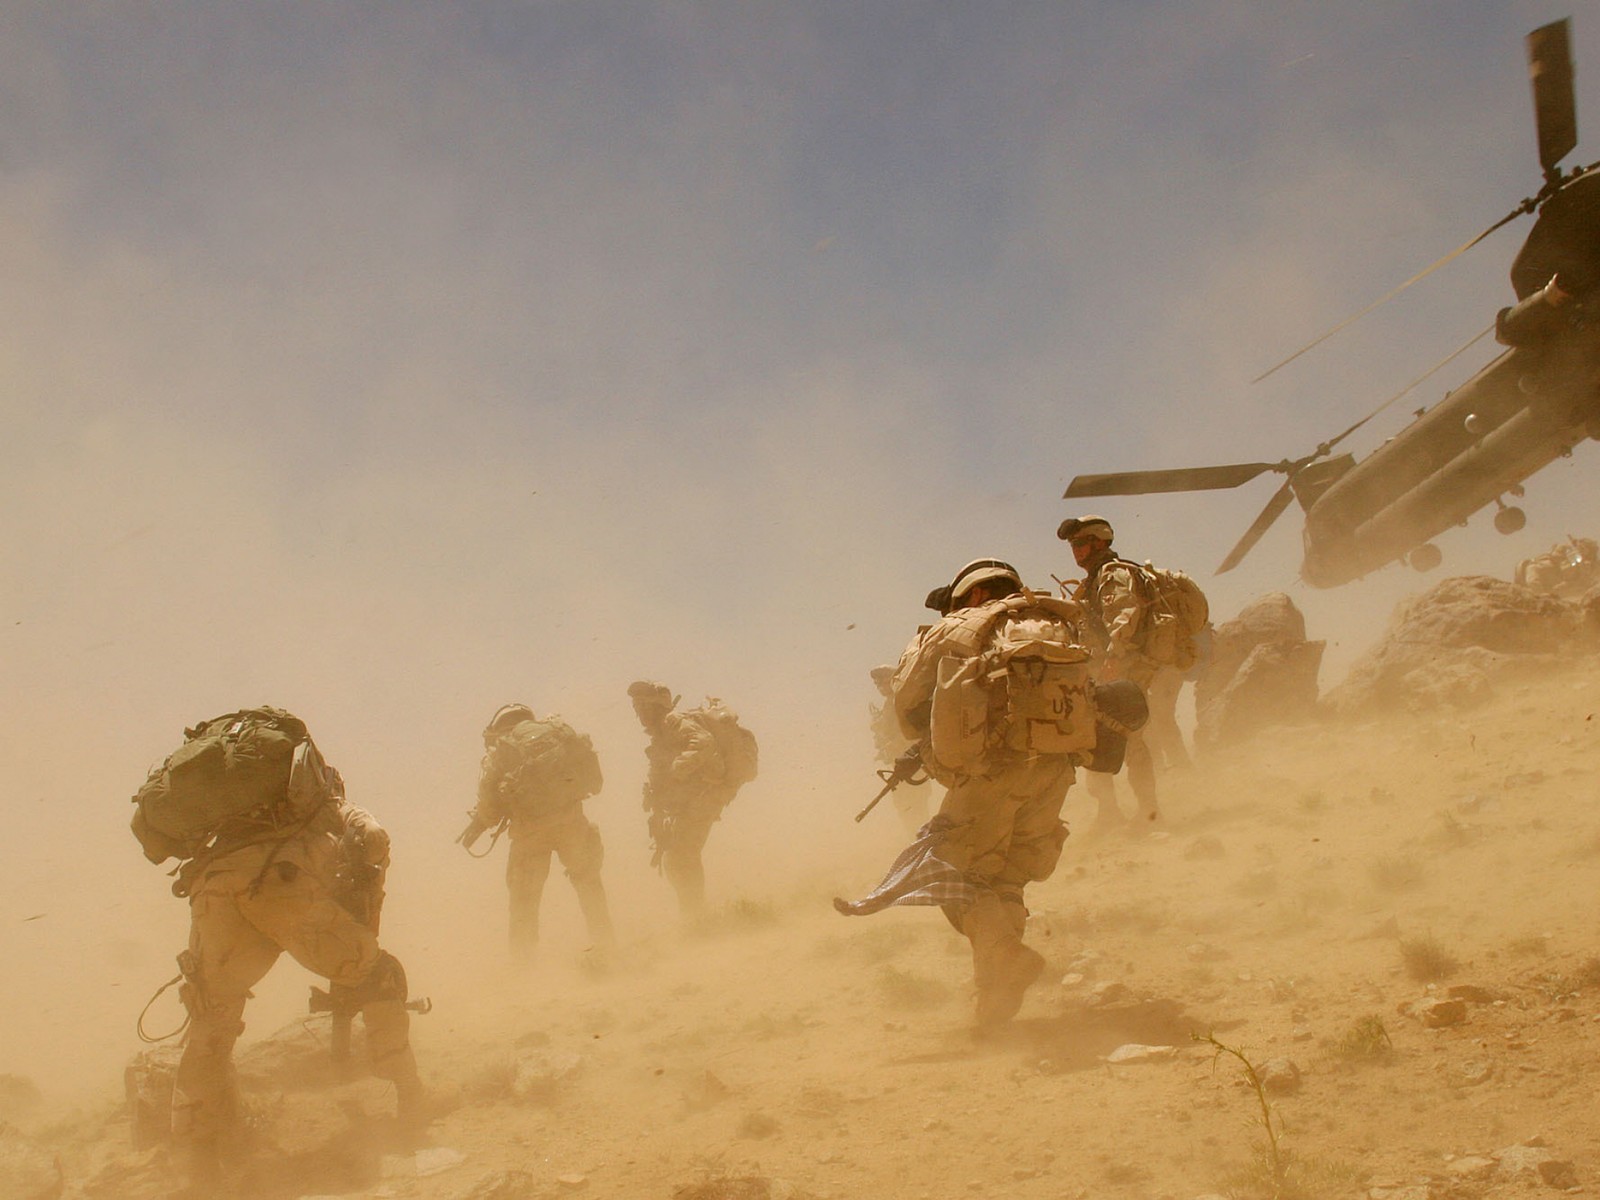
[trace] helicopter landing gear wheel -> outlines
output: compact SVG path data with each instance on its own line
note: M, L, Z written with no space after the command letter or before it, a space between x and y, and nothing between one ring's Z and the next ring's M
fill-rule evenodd
M1443 556L1438 547L1430 543L1426 543L1417 547L1408 554L1407 561L1412 568L1420 572L1429 572L1441 566Z
M1503 535L1509 535L1520 531L1525 527L1527 518L1525 512L1520 507L1510 506L1502 506L1496 513L1493 519L1495 529Z

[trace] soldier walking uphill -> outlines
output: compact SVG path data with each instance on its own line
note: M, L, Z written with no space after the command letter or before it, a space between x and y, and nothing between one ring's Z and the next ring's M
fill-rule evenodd
M1128 679L1145 691L1149 702L1150 729L1129 734L1126 752L1127 774L1142 818L1153 821L1159 814L1152 742L1161 749L1168 765L1187 765L1188 758L1176 720L1175 708L1183 673L1196 663L1196 637L1207 623L1207 605L1197 586L1180 572L1162 571L1118 557L1112 550L1113 529L1103 517L1090 515L1063 521L1057 535L1070 543L1075 561L1087 574L1074 591L1096 635L1097 676L1103 683ZM1085 785L1098 804L1097 829L1103 830L1123 823L1111 774L1088 771Z
M644 788L644 803L654 852L651 865L660 866L677 894L681 915L687 923L697 921L705 914L705 887L702 852L711 828L742 785L756 775L757 751L754 737L738 723L735 713L713 698L700 708L676 713L677 698L663 684L637 680L627 689L637 716L650 741L646 749L648 776Z
M944 614L942 621L920 632L899 661L893 682L893 704L903 732L919 746L922 766L948 789L939 811L872 894L858 902L835 900L835 908L848 915L865 915L893 904L938 904L971 945L977 995L975 1017L980 1030L1011 1020L1043 967L1043 957L1024 944L1026 884L1047 879L1058 863L1067 833L1059 814L1080 756L1086 759L1096 743L1095 710L1077 603L1026 591L1014 567L986 558L963 566L950 586L929 596L929 606Z
M172 1133L189 1152L199 1188L215 1173L241 1123L231 1058L250 991L285 950L309 971L328 979L335 1009L362 1014L372 1073L395 1083L401 1120L412 1123L422 1120L423 1094L409 1040L406 975L400 963L377 943L377 918L389 856L389 838L368 813L347 803L340 774L325 763L301 721L281 709L259 708L228 714L186 729L184 745L153 771L137 795L133 829L151 862L182 859L173 892L190 900L191 928L188 948L180 957L181 997L190 1018L173 1091Z
M483 732L484 747L477 806L458 841L469 851L484 830L508 831L511 842L506 874L510 903L509 932L513 956L530 959L538 943L540 902L554 855L558 856L578 896L593 948L603 957L613 945L612 927L601 875L603 848L598 828L586 818L582 803L601 790L603 782L598 759L587 736L579 735L556 716L538 717L524 704L501 707Z

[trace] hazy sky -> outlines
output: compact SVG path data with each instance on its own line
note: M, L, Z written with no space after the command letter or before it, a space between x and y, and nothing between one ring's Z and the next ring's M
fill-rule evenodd
M124 799L190 720L249 703L276 702L304 714L358 797L432 835L468 804L482 721L515 698L593 729L610 775L631 787L643 760L622 689L636 674L727 697L766 736L768 797L803 794L831 820L863 798L835 788L867 768L867 668L896 654L921 618L921 596L975 554L1009 556L1036 583L1072 569L1055 531L1073 473L1297 456L1352 421L1493 319L1524 222L1262 386L1253 374L1508 211L1539 184L1522 36L1571 10L1562 3L521 3L10 3L0 7L0 494L6 533L0 560L0 744L8 806L35 815L21 848L42 873L68 861L61 814L138 867ZM1264 589L1289 588L1344 659L1421 580L1401 567L1329 595L1296 584L1299 521L1290 513L1236 574L1208 577L1278 481L1224 493L1096 504L1119 524L1119 548L1200 574L1223 618ZM1566 533L1600 530L1593 448L1530 483L1526 533L1503 540L1478 520L1441 540L1447 569L1499 573ZM1577 16L1580 163L1598 154L1600 20ZM1428 404L1492 354L1487 344L1418 392ZM1363 430L1362 452L1399 426Z

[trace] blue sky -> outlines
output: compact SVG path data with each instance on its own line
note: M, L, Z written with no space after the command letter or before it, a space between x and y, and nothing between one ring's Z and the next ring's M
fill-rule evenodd
M971 555L1004 554L1040 583L1071 568L1053 533L1073 473L1291 456L1342 428L1493 318L1519 237L1511 230L1264 385L1246 384L1261 368L1501 215L1538 184L1522 35L1566 11L1553 4L737 4L157 5L10 4L0 19L0 192L6 549L0 575L10 755L28 761L109 695L132 709L117 752L144 763L185 719L259 698L310 709L383 772L382 733L429 713L428 778L455 779L457 742L511 696L627 727L619 685L649 673L794 725L793 758L860 766L867 667L896 653L922 615L920 597ZM1208 582L1222 616L1266 588L1289 588L1346 661L1418 579L1397 569L1329 597L1296 584L1298 523L1291 513L1235 575ZM1107 502L1123 549L1208 575L1272 490L1266 481L1234 493ZM1509 571L1517 558L1598 523L1587 447L1530 486L1528 531L1513 542L1476 527L1446 537L1447 569ZM1600 23L1577 20L1581 134L1600 121L1585 65L1600 61ZM1427 403L1489 356L1486 348L1418 393ZM47 758L21 776L35 789L54 777Z

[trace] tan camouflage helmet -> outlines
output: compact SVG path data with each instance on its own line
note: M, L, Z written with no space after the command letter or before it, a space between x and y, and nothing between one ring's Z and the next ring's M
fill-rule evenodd
M1019 572L1010 564L998 559L985 558L971 561L957 572L950 586L948 595L952 606L959 606L960 602L972 589L980 584L995 581L1004 581L1014 589L1021 589L1022 582Z
M537 719L532 709L522 704L509 704L498 709L483 732L484 737L506 732L522 722Z
M628 685L628 694L635 704L658 704L669 710L675 706L678 698L674 696L670 689L664 685L654 681L640 680Z
M1114 532L1109 522L1102 516L1090 514L1080 517L1065 519L1058 528L1057 535L1060 540L1071 542L1086 537L1098 538L1109 544L1114 541Z

